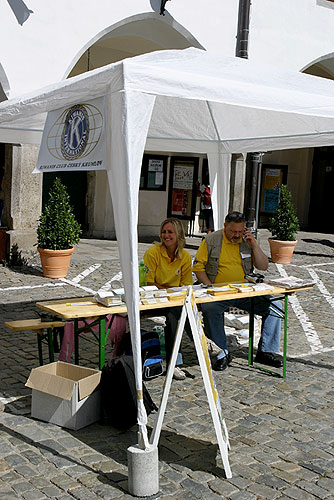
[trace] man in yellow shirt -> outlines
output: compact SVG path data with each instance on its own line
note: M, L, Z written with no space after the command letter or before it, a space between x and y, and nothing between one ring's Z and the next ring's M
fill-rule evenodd
M215 283L227 283L243 281L245 275L253 271L253 266L260 270L268 270L268 259L259 246L251 232L245 228L245 215L239 212L230 212L225 219L224 228L208 235L202 242L196 255L193 268L198 280L205 285L211 285ZM281 309L280 301L267 300L262 297L254 299L254 312L262 316L262 329L256 357L257 362L276 367L282 366L282 360L278 354L280 347L280 337L281 321L279 316L269 307L272 303L277 308ZM235 300L204 303L200 306L202 310L206 335L222 348L222 352L212 361L213 369L220 371L224 370L231 362L232 358L228 351L226 336L224 328L224 312L230 307L236 307L249 311L249 299L243 298Z

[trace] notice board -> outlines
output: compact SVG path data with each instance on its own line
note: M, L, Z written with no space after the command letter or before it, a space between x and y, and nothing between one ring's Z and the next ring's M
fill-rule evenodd
M171 164L168 201L168 216L188 220L195 220L196 200L197 193L196 184L198 177L198 170L199 158L193 157L171 157Z

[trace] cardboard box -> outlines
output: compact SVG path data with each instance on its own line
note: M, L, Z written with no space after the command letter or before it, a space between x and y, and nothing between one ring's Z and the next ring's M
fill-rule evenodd
M32 395L31 416L38 419L71 429L76 430L86 426L100 419L101 409L101 396L100 392L97 388L100 382L101 375L101 371L61 362L55 362L47 365L41 366L32 370L28 379L25 385L32 389Z

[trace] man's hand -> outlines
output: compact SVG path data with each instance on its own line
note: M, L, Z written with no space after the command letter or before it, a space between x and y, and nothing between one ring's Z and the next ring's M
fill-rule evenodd
M253 255L253 263L256 268L260 270L267 270L269 264L267 256L264 253L259 246L254 236L251 231L247 228L245 228L244 232L242 237L248 244L252 249Z
M257 245L257 243L254 236L251 231L247 228L245 228L242 236L243 238L249 245L252 249Z

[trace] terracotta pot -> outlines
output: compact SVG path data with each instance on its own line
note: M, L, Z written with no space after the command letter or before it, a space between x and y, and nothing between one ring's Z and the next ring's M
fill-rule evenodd
M72 253L74 252L74 248L67 249L61 250L56 250L44 249L38 248L41 260L42 267L44 276L50 278L62 278L66 277L69 267Z
M297 240L293 241L284 241L268 238L270 248L272 261L275 263L288 264L291 262L292 254L293 256L294 249L297 243Z

